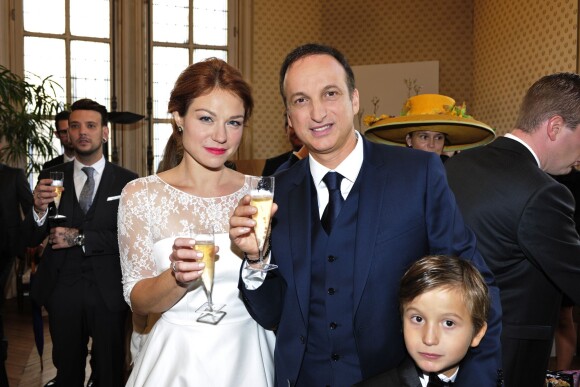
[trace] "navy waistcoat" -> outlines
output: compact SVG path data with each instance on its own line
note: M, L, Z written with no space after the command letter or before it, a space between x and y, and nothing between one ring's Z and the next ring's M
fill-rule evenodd
M316 189L312 187L313 196L312 231L311 289L310 298L307 347L296 386L349 386L362 379L353 328L354 313L353 294L355 237L357 226L357 214L359 195L359 184L355 184L348 196L339 214L331 234L327 235L322 226L319 216Z

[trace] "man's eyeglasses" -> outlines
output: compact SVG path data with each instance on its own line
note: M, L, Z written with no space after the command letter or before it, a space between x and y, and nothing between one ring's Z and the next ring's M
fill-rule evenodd
M68 134L68 130L56 130L55 132L57 136L64 136Z

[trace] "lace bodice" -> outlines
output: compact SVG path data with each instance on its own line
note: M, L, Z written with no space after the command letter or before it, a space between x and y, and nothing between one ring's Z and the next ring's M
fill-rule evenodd
M168 184L156 175L152 175L129 182L122 192L118 216L118 234L125 300L130 304L130 294L134 285L141 279L156 276L169 266L169 257L166 265L161 266L152 256L155 243L169 238L173 240L177 237L190 237L191 231L203 226L213 226L216 234L229 233L229 219L240 199L249 192L248 175L243 186L237 191L226 196L209 198L198 197L179 190Z

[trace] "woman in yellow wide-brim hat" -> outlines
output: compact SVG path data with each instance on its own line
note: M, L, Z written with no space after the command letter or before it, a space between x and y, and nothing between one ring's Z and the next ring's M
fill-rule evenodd
M410 98L406 101L401 116L395 117L388 117L382 116L377 119L373 116L366 117L365 122L370 126L363 135L375 142L406 146L436 153L440 155L444 152L453 152L487 144L495 138L495 130L485 123L476 120L466 114L465 104L460 107L456 106L454 99L447 96L436 94L422 94Z

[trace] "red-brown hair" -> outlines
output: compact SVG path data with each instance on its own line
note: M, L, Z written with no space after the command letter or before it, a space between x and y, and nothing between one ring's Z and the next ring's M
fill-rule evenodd
M253 108L253 100L250 86L243 78L241 73L235 68L220 59L214 58L210 58L203 61L188 66L179 76L170 95L168 106L169 113L176 112L181 116L185 116L187 110L195 98L205 95L216 89L228 91L237 96L243 101L244 109L244 123L250 118Z
M179 75L171 92L168 107L168 113L176 112L183 118L195 98L208 94L215 89L227 91L237 96L242 100L244 107L244 123L248 122L253 109L253 100L250 86L243 78L241 72L221 59L210 58L203 61L190 65ZM183 155L182 133L178 131L177 125L172 117L172 125L173 131L165 149L163 158L160 164L160 171L171 169L181 162Z

